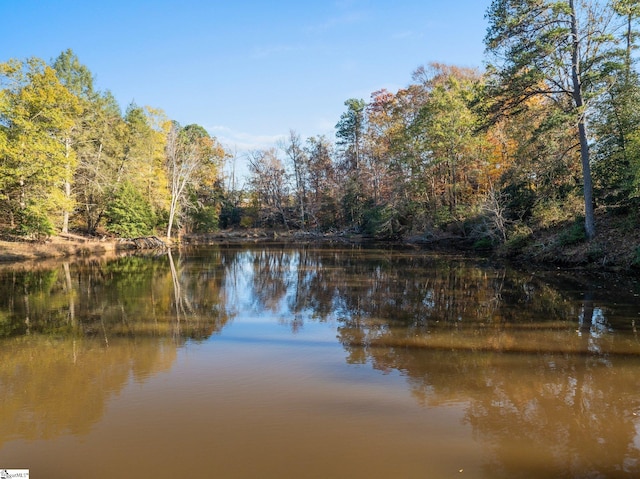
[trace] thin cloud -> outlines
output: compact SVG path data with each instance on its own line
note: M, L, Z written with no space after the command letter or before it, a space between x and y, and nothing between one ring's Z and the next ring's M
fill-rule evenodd
M244 152L275 147L278 142L286 138L286 134L268 135L255 134L246 132L238 131L223 125L206 126L206 129L214 136L228 149L233 152Z

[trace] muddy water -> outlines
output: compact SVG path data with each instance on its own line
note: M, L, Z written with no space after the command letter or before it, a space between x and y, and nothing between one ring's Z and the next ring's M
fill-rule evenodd
M467 259L403 251L354 248L338 249L268 247L211 248L145 257L128 257L109 262L61 263L54 269L0 269L0 469L29 469L34 478L178 478L182 477L259 478L421 478L638 477L640 473L640 339L635 326L640 317L640 285L633 278L591 277L575 272L524 272Z

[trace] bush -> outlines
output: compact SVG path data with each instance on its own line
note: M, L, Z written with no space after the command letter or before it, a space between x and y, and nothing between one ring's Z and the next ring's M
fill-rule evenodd
M18 227L15 233L21 236L32 237L39 240L49 236L55 233L55 228L48 215L44 212L34 206L30 206L18 212L17 219Z
M437 208L434 215L434 226L444 230L450 224L455 220L448 206L442 206Z
M370 208L364 211L363 218L363 231L368 234L380 239L390 239L399 236L400 232L400 228L397 216L398 212L392 207L388 205L383 206L379 205Z
M219 227L228 228L240 225L242 217L242 208L233 205L229 203L225 203L222 207L219 216Z
M586 240L586 235L584 223L584 217L578 217L570 227L566 230L562 231L559 237L559 243L564 246L568 246L582 242Z
M515 251L519 250L525 247L529 241L533 233L530 227L521 223L516 223L512 228L508 235L507 240L505 244L508 250Z
M197 233L205 233L218 230L219 226L219 215L215 206L206 206L195 211L191 216L193 231Z
M537 203L533 210L533 221L542 229L553 227L572 220L582 210L583 206L582 199L575 195L570 195L563 200L553 199L548 199Z
M473 248L476 250L489 250L493 248L494 246L492 239L489 237L484 237L477 240L473 243Z
M134 185L128 182L124 182L116 192L113 200L110 204L105 214L106 218L106 228L109 232L121 237L137 237L152 234L156 223L156 217L150 204Z

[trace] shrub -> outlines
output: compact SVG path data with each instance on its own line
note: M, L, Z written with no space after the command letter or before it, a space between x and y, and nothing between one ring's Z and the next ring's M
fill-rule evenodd
M156 223L156 217L150 204L140 191L130 182L124 182L116 192L113 200L110 204L106 212L106 228L109 232L117 235L121 237L134 237L143 236L151 234Z
M52 235L55 231L54 225L48 215L40 209L34 206L29 206L24 209L19 211L17 218L18 227L15 233L21 236L32 237L39 240Z
M193 231L199 233L205 233L218 230L219 226L219 215L215 206L206 206L201 208L200 208L191 214L192 226Z
M400 233L400 229L398 219L398 213L396 209L389 205L379 206L381 205L365 209L363 216L363 231L380 239L389 239L397 237Z
M514 251L519 250L525 247L532 235L532 229L526 225L521 223L516 223L512 228L508 235L507 240L505 244L508 250Z
M442 206L437 208L434 215L434 227L442 229L447 229L445 228L455 220L448 206Z
M586 239L586 234L584 224L584 217L578 217L571 226L560 233L559 240L560 245L568 246L582 242Z
M224 203L221 209L219 216L219 226L223 228L227 228L240 225L242 217L242 209L239 207L229 203Z
M484 237L477 240L473 243L473 248L476 250L487 250L492 249L494 245L492 239L489 237Z
M537 203L533 210L533 221L541 228L548 228L560 225L565 222L570 221L582 210L581 198L575 195L571 195L562 200L554 199L548 199Z

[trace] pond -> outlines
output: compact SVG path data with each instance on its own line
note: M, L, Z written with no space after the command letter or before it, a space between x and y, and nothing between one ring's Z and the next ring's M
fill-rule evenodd
M613 276L592 277L580 272L518 270L477 259L410 250L378 248L244 245L195 248L148 256L126 256L108 260L83 260L0 269L0 469L28 469L35 478L173 478L190 477L251 478L438 478L639 477L640 468L640 285L635 279Z

